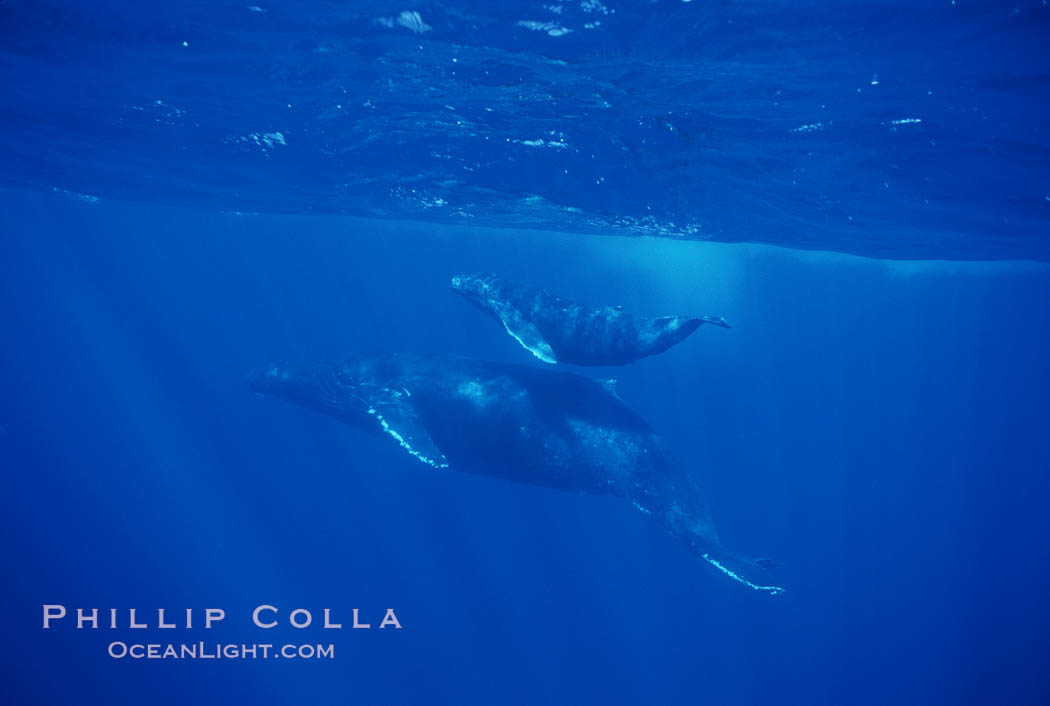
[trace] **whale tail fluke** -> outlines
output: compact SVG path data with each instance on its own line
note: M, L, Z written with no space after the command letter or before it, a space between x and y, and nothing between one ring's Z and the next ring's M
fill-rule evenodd
M650 355L664 351L686 338L706 323L724 328L731 328L725 318L720 316L697 315L695 316L666 316L649 319L643 330L644 336L650 340L652 349L647 353Z
M678 486L676 496L684 503L691 497L692 503L683 505L676 501L671 503L661 512L666 528L674 535L685 541L693 553L700 557L730 578L756 591L777 595L784 592L783 587L767 584L760 577L766 570L777 567L776 561L766 558L752 558L743 556L726 548L721 542L699 497L699 490L694 481L684 486Z
M725 328L732 328L724 317L718 316L699 315L695 318L706 324L710 324Z

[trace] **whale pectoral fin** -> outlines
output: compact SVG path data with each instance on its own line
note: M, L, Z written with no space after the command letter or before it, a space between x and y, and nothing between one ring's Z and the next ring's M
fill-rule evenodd
M367 411L376 418L382 430L397 441L408 453L427 465L437 468L446 468L450 465L444 455L433 441L412 406L403 400L375 403Z
M508 333L526 349L539 359L547 363L555 364L557 359L552 349L538 329L534 324L523 317L518 310L510 306L503 306L496 312Z

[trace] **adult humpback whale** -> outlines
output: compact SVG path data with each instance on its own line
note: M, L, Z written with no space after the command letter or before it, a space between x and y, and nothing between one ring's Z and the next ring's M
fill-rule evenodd
M283 397L352 425L394 439L404 450L425 464L564 490L621 497L657 520L697 554L732 578L756 590L777 594L783 589L750 581L744 573L772 565L768 561L743 558L723 548L708 516L701 493L691 478L669 460L663 444L653 430L606 385L579 375L530 367L469 360L450 360L391 354L351 358L340 364L320 364L301 367L273 367L253 373L249 381L256 392Z
M451 281L453 290L467 298L477 308L501 321L509 334L536 357L547 363L565 362L581 365L621 365L662 352L683 340L704 323L730 328L724 318L708 316L667 316L650 319L637 318L626 313L619 307L586 307L541 290L514 283L490 274L456 275Z

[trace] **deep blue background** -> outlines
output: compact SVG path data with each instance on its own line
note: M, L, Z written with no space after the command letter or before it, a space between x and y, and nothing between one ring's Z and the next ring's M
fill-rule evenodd
M762 247L427 226L308 216L262 217L81 201L65 195L5 191L0 209L0 316L5 334L0 353L3 563L3 678L12 703L569 703L1043 703L1047 695L1049 434L1046 412L1050 272L1039 264L898 263ZM450 274L492 269L586 301L616 302L645 315L691 310L726 315L734 329L706 328L664 355L615 371L623 398L663 432L707 489L715 519L730 545L779 559L782 597L754 593L714 572L626 504L429 469L388 444L287 404L251 394L242 377L267 361L335 358L353 351L410 350L527 362L528 354L448 289ZM225 607L230 617L207 639L237 641L278 639L248 626L251 607L398 609L404 630L295 634L297 641L336 642L335 662L130 662L105 657L106 644L128 632L40 630L42 603L90 607ZM171 639L204 639L199 629Z

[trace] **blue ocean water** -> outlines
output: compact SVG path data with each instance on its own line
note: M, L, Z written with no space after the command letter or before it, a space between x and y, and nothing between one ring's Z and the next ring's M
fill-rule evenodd
M0 520L4 541L2 672L5 703L612 704L1043 704L1049 699L1050 417L1050 314L1047 18L1043 3L498 3L39 3L0 3L0 326ZM618 305L644 316L694 312L724 315L733 329L706 327L666 353L624 367L574 370L618 381L618 395L657 429L702 486L726 543L776 560L780 597L756 593L718 574L627 503L427 468L385 441L250 390L245 374L272 361L338 360L350 354L391 350L543 365L449 290L450 276L489 270L583 302ZM334 643L333 660L137 660L107 656L113 640ZM42 605L197 612L193 630L40 628ZM284 621L292 609L331 610L344 630L293 629ZM348 630L354 607L375 627L393 606L403 629ZM253 608L277 606L282 626L265 632L250 624ZM225 608L227 619L208 632L199 623L206 607Z

